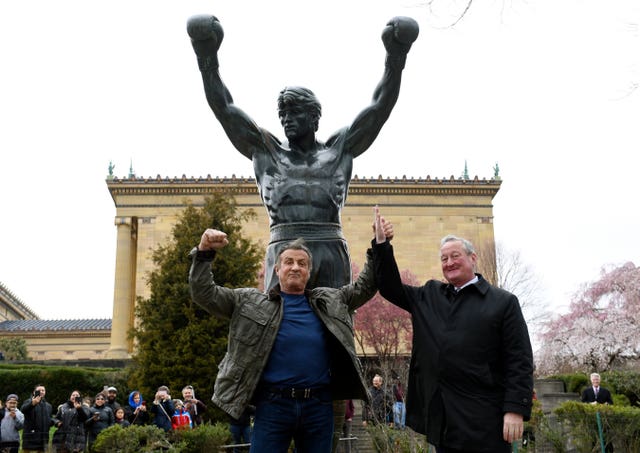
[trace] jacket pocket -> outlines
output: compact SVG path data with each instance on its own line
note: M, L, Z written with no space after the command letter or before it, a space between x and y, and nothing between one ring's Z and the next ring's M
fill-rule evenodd
M232 402L236 397L238 393L238 389L241 384L245 368L240 364L234 362L228 354L227 354L219 365L219 373L215 385L216 393L220 400L226 403Z
M241 308L238 314L238 317L231 329L233 339L245 345L249 346L254 345L262 338L265 327L267 325L268 319L267 315L258 307L251 304L244 304Z

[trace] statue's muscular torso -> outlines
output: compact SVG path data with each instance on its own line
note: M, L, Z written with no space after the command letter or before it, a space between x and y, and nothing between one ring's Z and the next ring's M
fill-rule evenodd
M306 152L289 149L268 133L264 133L264 149L254 151L252 159L258 187L261 197L269 215L271 226L302 222L332 223L340 224L340 212L345 203L353 164L353 156L344 150L345 133L336 134L327 144L316 142L316 149Z

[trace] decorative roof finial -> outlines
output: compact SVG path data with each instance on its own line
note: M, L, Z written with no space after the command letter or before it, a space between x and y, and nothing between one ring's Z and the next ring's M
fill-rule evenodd
M500 180L501 178L499 174L499 166L497 162L493 168L494 172L494 179L496 180Z
M132 160L131 158L130 163L129 176L128 174L129 179L131 179L135 178L135 175L132 164Z
M108 179L113 179L114 177L113 171L115 167L115 166L112 161L109 161L108 172Z

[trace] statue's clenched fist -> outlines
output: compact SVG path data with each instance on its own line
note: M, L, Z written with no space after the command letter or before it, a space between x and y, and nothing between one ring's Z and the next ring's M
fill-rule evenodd
M414 19L402 16L392 18L383 30L382 35L382 39L388 54L392 55L405 54L409 51L413 42L417 39L419 32L419 25Z
M216 55L224 36L224 31L219 21L215 16L207 15L198 15L190 18L187 23L187 31L191 39L194 50L197 56L202 57Z

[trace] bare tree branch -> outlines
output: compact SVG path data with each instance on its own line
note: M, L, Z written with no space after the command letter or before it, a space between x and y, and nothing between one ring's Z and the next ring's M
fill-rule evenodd
M476 245L476 252L478 256L477 270L491 283L514 294L518 298L526 320L532 330L537 330L539 325L549 319L550 314L548 303L544 297L544 291L539 278L531 267L525 263L519 251L507 250L501 243L487 242Z

